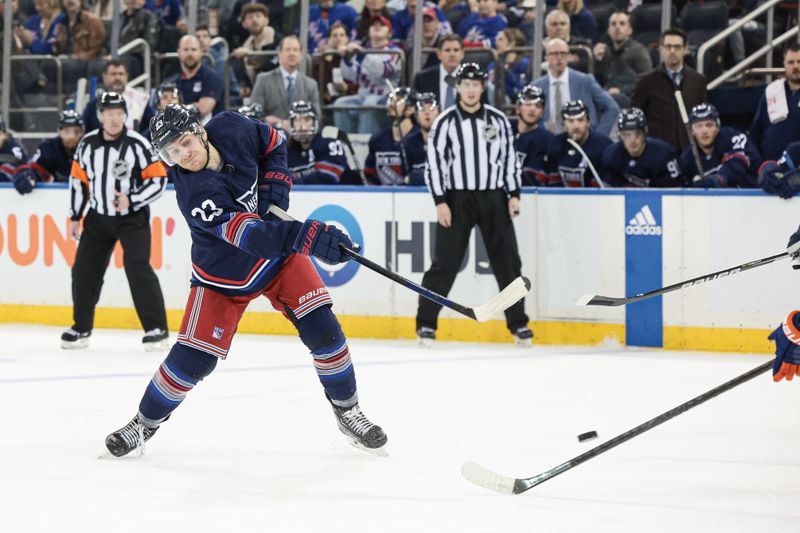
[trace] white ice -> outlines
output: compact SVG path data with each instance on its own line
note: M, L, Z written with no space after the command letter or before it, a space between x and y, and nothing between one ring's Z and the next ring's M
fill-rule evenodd
M136 331L95 330L89 350L68 352L58 348L59 327L0 326L0 531L6 533L51 531L392 533L489 532L724 532L771 533L800 531L800 382L774 384L767 373L519 496L491 493L464 480L459 473L463 461L474 460L501 473L519 477L536 475L766 361L763 355L693 353L604 347L538 347L525 351L510 345L443 344L426 351L407 341L350 341L363 410L389 434L389 457L375 457L350 447L338 430L304 347L295 338L238 335L229 357L189 397L149 443L142 458L100 459L106 434L129 421L152 374L165 354L145 354ZM600 439L578 444L577 434L596 429Z

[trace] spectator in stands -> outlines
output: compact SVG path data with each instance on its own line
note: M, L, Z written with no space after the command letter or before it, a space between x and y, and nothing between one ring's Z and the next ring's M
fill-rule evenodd
M83 122L79 113L73 110L67 110L60 113L58 135L43 141L39 144L37 150L28 163L20 166L17 170L15 176L15 185L21 194L32 191L36 183L69 182L71 164L77 147L83 135Z
M595 70L594 74L599 83L612 95L621 107L630 107L630 99L639 77L652 69L652 61L648 50L640 43L631 38L633 31L628 13L621 11L617 11L609 17L607 36L594 46Z
M217 73L221 79L224 79L226 55L223 43L218 43L212 46L212 37L208 26L204 24L200 24L196 26L195 33L199 43L201 52L203 55L203 64L207 66ZM239 87L235 72L230 70L230 90L233 95L239 94ZM210 55L214 60L213 64L206 55Z
M571 34L571 23L569 17L565 12L558 9L554 9L548 13L545 19L545 37L544 44L546 48L548 41L557 38L564 40L572 50L568 58L568 62L571 68L588 74L591 41L587 39L575 36ZM585 51L578 47L586 47Z
M685 31L673 27L662 33L659 50L662 62L655 68L640 78L631 97L631 105L644 111L651 136L663 140L682 151L689 145L685 127L680 116L674 93L678 89L682 91L687 110L708 100L705 80L702 75L685 65L684 61L688 48Z
M102 20L107 21L111 21L113 13L113 0L97 0L92 3L91 12Z
M784 49L783 58L784 74L785 78L774 81L767 86L764 95L760 101L753 121L749 131L751 139L762 155L765 160L777 160L788 145L793 142L800 141L800 44L794 43Z
M421 56L421 70L436 66L439 62L435 53L426 52L424 48L438 48L439 40L450 33L449 28L449 23L441 23L434 8L430 7L425 7L423 17L422 46L423 50ZM412 26L412 31L407 35L404 47L408 58L413 57L413 45L414 35Z
M407 135L403 141L406 162L405 166L408 173L407 184L411 186L425 186L425 174L427 167L427 146L430 130L434 121L440 115L440 110L436 96L432 93L423 93L417 95L414 115L418 128Z
M57 43L56 48L59 55L64 55L72 59L87 61L100 57L106 35L105 26L100 18L83 8L82 0L62 0L64 11L64 18L59 24L57 30Z
M559 0L556 7L567 14L570 20L571 34L576 37L584 38L594 43L599 36L599 31L597 22L592 13L584 4L584 0Z
M533 45L536 13L536 0L523 0L518 4L517 8L521 13L518 29L522 32L525 37L527 45Z
M155 11L159 16L164 24L175 27L181 19L182 9L181 4L181 0L155 0Z
M593 76L579 72L567 66L569 47L562 39L554 38L547 41L546 56L549 72L532 83L542 89L549 104L545 111L544 119L548 124L548 129L556 134L564 131L563 115L560 110L567 102L580 100L587 109L592 124L596 125L597 131L604 136L609 135L615 123L620 108L611 96L601 88Z
M393 29L393 40L403 42L410 44L413 40L415 15L415 10L416 4L421 0L408 0L406 3L406 8L396 11L391 18ZM426 0L424 3L424 12L432 16L439 23L435 26L439 29L441 35L445 35L451 33L452 29L448 20L439 7L433 2Z
M106 62L102 74L103 90L122 94L126 102L127 110L126 127L144 134L149 128L150 119L155 115L154 110L149 104L149 96L146 92L127 86L129 80L128 71L125 63L120 59L113 59ZM94 97L87 104L83 112L83 121L85 129L89 132L100 127L97 111L97 101Z
M157 52L161 33L161 23L159 17L154 12L144 9L145 0L123 0L126 9L121 12L121 27L118 45L122 46L138 38L144 39L148 43L151 53ZM143 70L143 61L141 51L134 54L126 54L130 73L134 77L138 76Z
M346 105L378 105L385 102L388 92L387 79L392 85L397 86L402 65L399 55L394 53L380 53L364 54L360 44L353 42L339 52L343 56L342 67L342 75L345 80L357 82L359 87L357 95L341 97L334 103L334 107ZM379 111L334 110L334 121L336 126L349 133L369 133L378 130L383 119ZM385 17L375 17L369 31L369 48L374 50L395 51L400 49L390 42L392 29L391 22Z
M342 3L337 3L333 0L320 0L319 4L312 5L309 12L308 41L308 51L313 54L318 49L327 49L329 36L334 25L339 23L344 26L348 39L355 39L358 14L352 6Z
M384 17L389 21L391 18L391 13L386 7L386 0L364 0L364 6L357 21L356 34L356 39L366 45L369 41L370 29L372 22L375 17Z
M343 22L339 21L330 26L330 34L326 37L324 52L336 52L313 58L312 72L315 78L319 80L322 92L321 96L324 103L329 104L341 95L351 95L357 93L358 85L354 82L346 82L343 78L341 71L341 65L342 57L337 53L340 48L346 49L350 41L349 30Z
M436 96L442 110L447 108L455 103L456 95L454 72L464 59L464 48L462 38L457 35L451 34L440 39L437 56L441 64L418 72L415 76L413 86L418 93L432 93Z
M247 57L251 52L268 51L275 50L280 39L275 30L269 24L269 12L265 5L258 3L244 5L241 12L242 26L248 30L249 36L240 47L233 50L231 54L236 60L233 67L240 87L239 94L244 97L250 95L255 78L259 73L268 71L277 67L277 56L263 56Z
M414 90L408 87L397 87L392 91L387 100L387 115L391 121L391 125L376 132L370 137L368 145L369 150L364 166L364 175L369 185L404 185L408 184L410 168L408 157L405 153L403 141L417 129L413 119L417 94Z
M544 115L546 106L546 98L543 90L529 83L516 95L517 133L515 140L515 149L522 168L521 180L523 186L561 186L561 179L558 173L551 170L551 166L548 161L548 147L554 135L546 128L542 119Z
M15 180L15 175L18 168L27 163L28 157L23 147L21 147L9 132L5 122L0 115L0 182L5 181L14 183L16 189L22 194L30 192L34 186L26 180Z
M16 34L21 39L23 46L30 49L31 53L38 54L54 54L53 46L56 40L56 31L58 24L64 17L59 17L60 13L60 6L58 0L35 0L34 4L37 14L28 18L25 22L24 27L17 30Z
M203 124L213 115L223 111L224 88L222 79L210 68L202 64L202 54L198 39L193 35L185 35L179 40L178 54L182 73L176 81L179 88L184 104L194 104L200 115Z
M278 48L279 54L279 68L258 75L253 89L251 102L260 104L267 116L265 121L272 126L279 126L286 130L292 103L301 100L311 102L318 116L320 116L320 95L317 83L314 79L300 72L299 67L302 56L300 39L293 35L283 37Z
M26 108L23 95L39 93L48 83L48 79L41 71L40 62L28 61L13 61L11 65L11 83L3 83L3 90L9 90L10 108ZM19 12L17 0L12 0L12 28L11 51L12 55L23 54L31 52L23 44L20 34L23 30L24 16ZM12 122L11 126L15 129L33 130L37 128L29 113L13 113L11 117ZM3 15L5 5L0 2L0 36L5 22ZM0 45L0 63L3 59L3 49Z
M565 187L602 187L591 168L593 167L598 174L602 170L603 154L606 148L612 144L610 138L596 130L592 126L588 108L582 100L572 100L563 105L561 113L565 131L553 137L548 146L548 158L551 173L558 173ZM578 144L590 161L585 160L583 154L577 150L569 143L568 139Z
M508 23L505 17L498 13L497 7L498 3L497 0L477 0L476 7L460 24L457 29L457 33L462 36L466 47L481 48L494 48L497 34L503 29L507 27Z
M518 52L508 50L525 46L525 37L518 28L506 28L497 35L496 44L496 51L498 55L498 59L503 61L505 93L510 102L529 80L529 60L527 56ZM497 84L495 77L495 62L488 66L490 80Z
M285 9L283 0L238 0L234 6L230 17L227 21L225 30L222 34L226 39L231 49L239 48L249 36L248 30L242 26L242 11L248 4L258 3L266 6L269 14L275 22L274 26L279 35L284 35L283 23L287 17L284 17Z

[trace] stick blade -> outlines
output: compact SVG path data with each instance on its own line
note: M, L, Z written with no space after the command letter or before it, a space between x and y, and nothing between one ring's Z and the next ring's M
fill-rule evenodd
M526 296L529 292L532 285L528 278L521 276L513 281L488 302L480 306L473 308L475 319L479 322L484 322L490 319L494 316L504 311Z
M580 306L618 306L626 304L626 298L617 298L599 295L587 294L578 299L575 305Z
M462 464L461 473L464 478L476 485L497 492L505 494L514 494L516 479L508 476L504 476L491 471L480 465L471 461Z

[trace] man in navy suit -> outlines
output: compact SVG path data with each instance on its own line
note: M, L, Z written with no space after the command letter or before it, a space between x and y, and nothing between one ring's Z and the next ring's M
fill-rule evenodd
M555 38L548 42L546 50L546 58L548 65L548 73L532 83L543 90L548 104L545 110L544 119L548 128L556 134L564 131L560 110L565 103L574 100L582 100L589 112L591 123L596 125L596 130L605 135L609 135L615 123L619 108L614 100L597 82L592 75L588 75L569 68L567 64L570 53L567 43L563 39Z
M430 68L422 70L415 75L413 83L414 89L419 93L433 93L437 98L442 110L454 104L456 94L454 73L457 68L464 58L464 47L462 38L458 35L450 34L440 39L437 54L440 64Z

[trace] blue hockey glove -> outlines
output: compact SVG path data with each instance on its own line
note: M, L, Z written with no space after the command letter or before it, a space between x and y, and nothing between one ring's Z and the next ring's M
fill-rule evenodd
M17 191L22 195L27 194L32 192L35 186L36 180L36 173L32 170L28 168L22 168L17 171L13 177L13 184Z
M790 237L789 241L787 245L787 253L789 254L792 264L792 268L796 270L800 269L800 227Z
M766 193L778 195L781 193L782 183L784 175L779 165L774 161L769 161L764 163L759 170L758 180L758 184Z
M259 183L259 198L265 198L262 194L266 193L266 199L269 204L274 205L285 211L289 209L289 197L292 185L292 180L290 176L280 171L268 171L262 177ZM268 204L264 209L268 209Z
M784 174L781 180L781 186L778 193L782 198L787 199L793 198L800 189L800 170L793 170Z
M305 255L311 255L328 264L337 264L347 262L350 258L339 245L358 251L358 247L354 245L348 236L335 226L327 225L317 220L309 219L303 223L292 247L293 251Z
M790 313L785 321L777 328L772 333L768 339L776 342L776 356L773 366L773 380L777 382L785 378L787 381L791 381L795 375L800 376L800 311L795 310Z
M726 186L723 177L718 174L714 174L712 175L708 175L703 177L697 176L693 182L691 186L697 188L722 188Z

